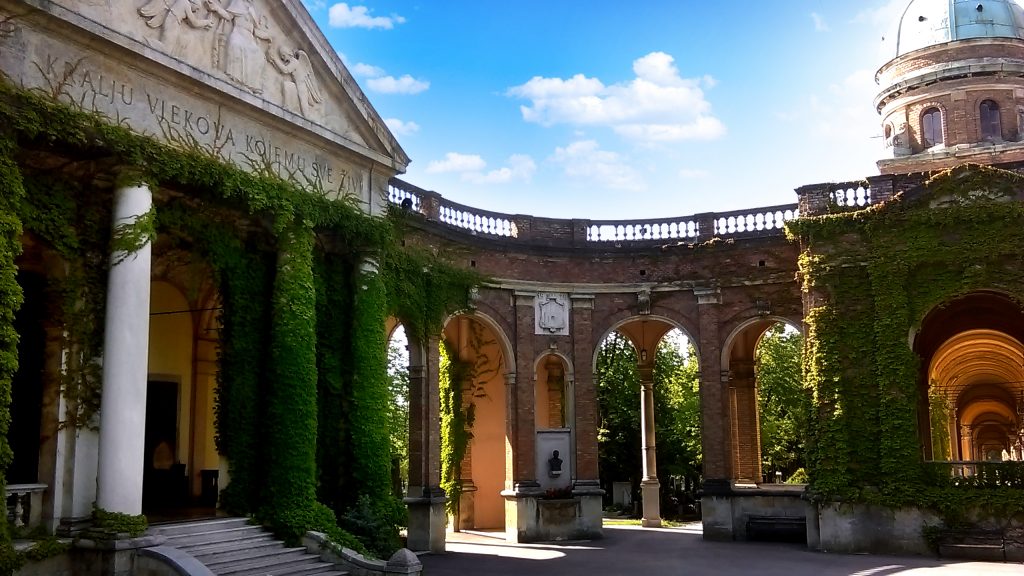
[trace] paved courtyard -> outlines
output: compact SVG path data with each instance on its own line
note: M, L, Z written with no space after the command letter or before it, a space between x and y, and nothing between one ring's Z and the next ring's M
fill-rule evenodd
M1024 564L960 562L931 558L825 554L812 552L797 546L762 543L727 543L703 542L698 526L691 528L646 530L634 527L606 527L604 540L551 545L510 545L497 538L478 534L449 534L447 555L422 555L425 576L581 576L614 575L657 576L666 575L695 576L747 575L754 576L981 576L1024 575Z

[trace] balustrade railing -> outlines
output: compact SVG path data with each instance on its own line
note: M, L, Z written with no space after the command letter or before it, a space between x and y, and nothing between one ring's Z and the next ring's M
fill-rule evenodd
M987 488L1003 487L1024 488L1024 462L1009 461L1005 462L975 461L935 461L923 463L932 484L962 487Z
M622 221L603 220L599 221L589 221L586 238L588 242L613 242L655 240L684 240L697 238L699 231L699 225L697 219L693 217L681 217L677 218L654 220Z
M800 215L796 205L792 204L736 211L714 215L714 235L718 237L764 235L775 233L782 233L785 222L795 219Z
M480 236L518 240L548 245L593 246L654 243L670 241L681 242L693 242L721 238L745 238L782 235L785 222L800 217L797 204L782 205L719 213L707 213L668 218L629 220L550 219L523 215L510 215L475 208L449 201L436 192L425 190L396 178L389 183L388 199L391 204L407 211L420 213L430 220Z
M871 191L869 186L861 182L850 182L852 183L837 184L831 195L831 200L834 205L845 208L864 207L871 204Z
M47 488L47 484L11 484L6 486L7 512L8 523L16 528L34 528L40 524L42 512L42 495Z

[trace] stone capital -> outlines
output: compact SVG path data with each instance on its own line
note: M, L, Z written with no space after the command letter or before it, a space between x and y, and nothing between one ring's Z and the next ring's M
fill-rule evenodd
M718 288L695 288L694 293L697 298L699 305L716 304L721 304L722 302L721 290Z

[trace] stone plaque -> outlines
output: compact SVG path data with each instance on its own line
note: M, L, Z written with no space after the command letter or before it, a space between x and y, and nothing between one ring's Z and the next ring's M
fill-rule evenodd
M536 334L559 335L569 335L569 298L567 294L559 293L541 293L536 296L535 303Z

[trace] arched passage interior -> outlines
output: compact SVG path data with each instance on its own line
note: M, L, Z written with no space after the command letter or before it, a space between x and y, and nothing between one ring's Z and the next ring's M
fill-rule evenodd
M968 463L952 468L955 474L973 474L973 461L1024 460L1021 425L1024 409L1024 314L1018 304L1003 294L992 292L976 292L954 300L930 312L923 321L915 342L915 349L922 359L921 366L919 409L922 450L925 459Z

